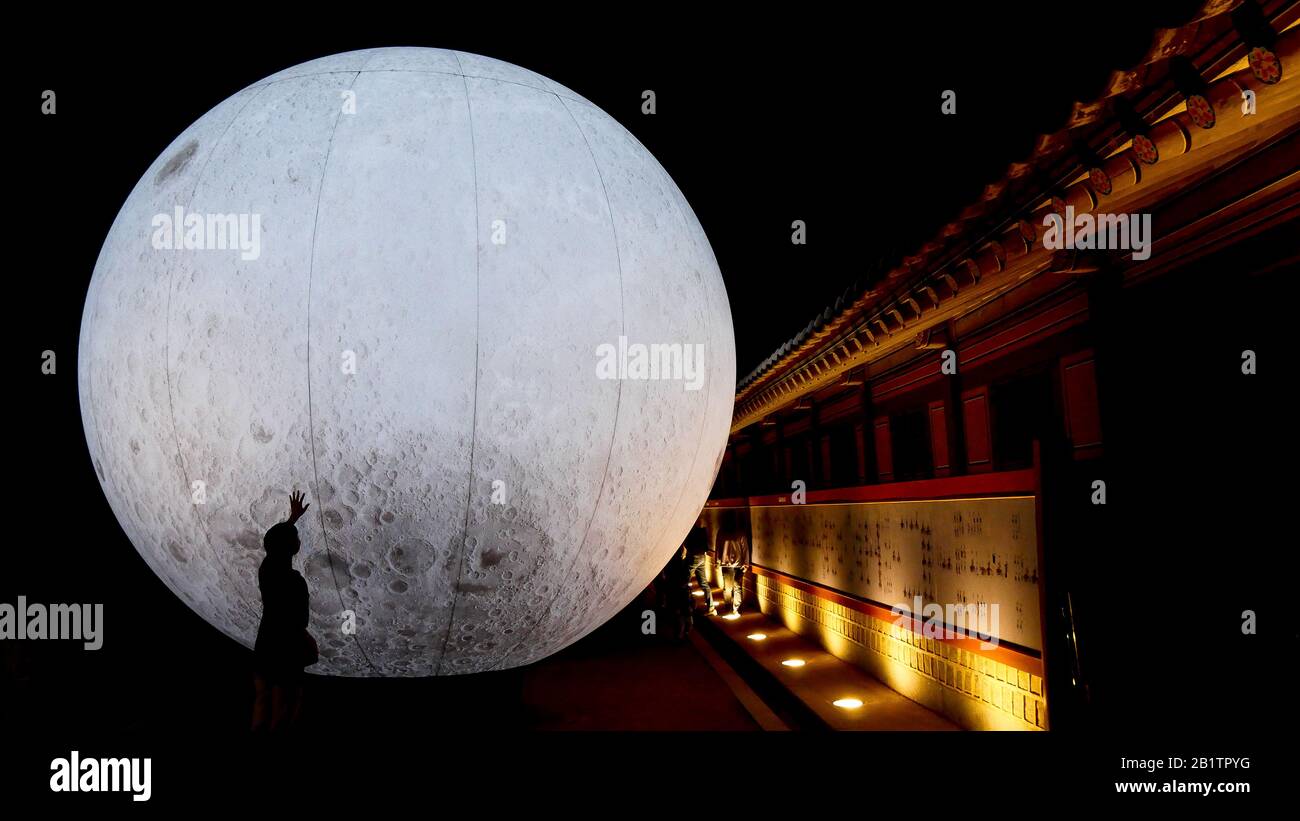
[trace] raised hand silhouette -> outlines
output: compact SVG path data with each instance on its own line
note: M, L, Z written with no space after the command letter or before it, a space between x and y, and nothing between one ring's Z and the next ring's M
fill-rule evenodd
M300 491L294 491L290 497L290 514L288 520L288 524L295 524L298 519L305 514L306 510L310 507L310 503L304 505L303 502L305 495Z
M303 692L303 668L319 660L316 643L307 630L309 618L309 592L305 580L291 564L301 545L295 524L310 506L302 492L293 491L290 496L290 512L286 521L274 525L266 532L263 542L266 555L259 568L258 579L263 608L254 649L254 704L252 726L253 732L289 730L296 723L301 708Z

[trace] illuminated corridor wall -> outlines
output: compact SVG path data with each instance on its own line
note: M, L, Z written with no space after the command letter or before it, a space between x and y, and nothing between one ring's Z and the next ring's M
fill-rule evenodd
M755 572L747 580L747 589L765 614L820 645L839 658L859 666L895 690L970 729L1047 729L1047 705L1041 657L1040 581L1036 501L1031 494L964 498L789 504L785 496L726 501L705 511L715 547L730 533L747 532L751 541ZM986 647L974 635L966 639L927 635L912 621L901 627L889 609L896 605L911 613L916 595L926 604L996 606L997 618L980 625L998 639Z
M1041 650L1037 546L1033 497L1009 498L765 506L750 508L754 563L889 607L899 605L911 613L915 596L921 596L924 604L996 605L996 630L992 630L999 640Z

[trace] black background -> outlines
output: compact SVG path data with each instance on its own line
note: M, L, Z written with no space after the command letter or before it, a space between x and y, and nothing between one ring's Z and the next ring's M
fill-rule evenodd
M1068 9L1040 4L961 4L948 7L917 3L861 12L753 4L706 20L702 6L526 14L492 4L458 15L442 6L384 14L376 8L314 9L310 18L240 7L189 17L170 7L142 17L117 15L56 30L18 23L10 33L8 100L18 143L11 156L14 263L8 334L17 359L8 455L11 527L0 582L0 601L105 602L106 647L92 654L51 642L5 643L5 714L24 742L5 741L15 787L44 786L50 756L72 749L159 756L154 766L181 769L149 741L161 732L203 764L188 783L212 791L241 766L242 702L230 695L246 682L247 653L202 621L153 576L117 525L89 464L76 397L76 345L83 301L99 248L120 205L151 161L190 123L240 88L280 69L340 51L390 45L434 46L480 53L533 69L579 92L616 118L650 149L681 187L709 237L726 281L737 340L739 377L798 330L854 280L915 250L1030 150L1036 135L1061 127L1075 99L1093 100L1111 70L1130 65L1146 50L1153 27L1180 23L1194 4L1091 3ZM1157 537L1177 540L1178 569L1148 552L1131 566L1148 598L1116 606L1133 617L1188 622L1203 590L1226 578L1230 593L1212 605L1228 615L1265 597L1281 540L1282 497L1268 472L1282 384L1279 378L1243 393L1224 380L1215 400L1178 395L1180 378L1202 375L1210 361L1234 374L1241 349L1262 342L1244 331L1154 377L1135 367L1126 377L1148 409L1168 399L1179 407L1172 415L1135 412L1117 436L1132 446L1150 427L1168 429L1168 443L1116 467L1121 493L1150 493L1146 509L1120 506L1106 532L1142 553ZM1228 654L1227 671L1198 642L1180 640L1157 660L1117 648L1115 657L1133 665L1133 695L1114 711L1124 720L1105 729L1133 734L946 742L956 761L928 740L766 740L761 758L822 775L887 750L903 764L935 753L957 770L954 784L995 784L1014 795L1046 784L1105 793L1117 755L1085 752L1088 744L1115 744L1126 755L1262 753L1254 735L1272 724L1270 691L1295 685L1264 653ZM533 776L613 769L630 783L682 785L704 752L663 740L556 738L500 740L459 734L459 758L445 738L356 742L402 718L384 714L385 695L358 712L357 735L298 760L325 783L337 772L416 768L436 758L448 783L522 771L515 758L543 760ZM1150 522L1224 494L1222 514L1251 520L1258 542L1226 549L1197 539L1221 538L1224 526L1155 536ZM1214 300L1202 293L1202 303L1171 306L1159 333L1177 333ZM1121 343L1149 349L1139 316L1131 316ZM58 375L40 376L36 359L47 348L58 353ZM1278 341L1280 315L1246 325ZM41 90L58 92L58 115L39 114ZM957 116L940 115L940 93L957 90ZM808 245L790 244L793 219L808 222ZM657 92L658 113L640 114L642 90ZM1292 664L1294 629L1275 663ZM673 811L692 812L692 797L677 795ZM1174 742L1168 732L1188 734L1190 748ZM824 757L797 753L814 742ZM1098 554L1125 556L1112 543Z

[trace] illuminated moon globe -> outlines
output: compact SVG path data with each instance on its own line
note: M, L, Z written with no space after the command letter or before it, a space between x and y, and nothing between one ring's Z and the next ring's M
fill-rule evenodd
M135 185L107 235L90 284L81 327L78 376L82 417L93 467L122 529L161 580L209 623L251 648L261 612L257 575L265 529L287 517L290 490L304 489L312 506L297 526L304 546L296 560L310 588L311 630L322 650L314 672L353 676L448 675L514 667L536 661L576 641L628 604L662 567L687 533L710 491L728 434L735 386L735 352L727 295L711 248L687 201L659 163L626 129L583 97L532 71L481 56L431 48L355 51L309 62L253 84L216 106L174 140Z

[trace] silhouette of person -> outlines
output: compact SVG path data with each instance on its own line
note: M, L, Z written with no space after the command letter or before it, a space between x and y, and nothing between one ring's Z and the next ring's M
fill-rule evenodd
M709 540L705 517L701 515L684 542L689 570L689 575L694 577L706 601L708 615L717 615L716 605L712 597L712 589L708 575L708 558Z
M672 639L677 642L684 641L693 626L693 606L691 592L689 587L690 573L684 544L675 553L662 570L655 583L657 602L657 608L664 613L669 625Z
M300 716L303 691L303 669L318 660L316 643L307 631L309 595L305 579L293 567L291 558L299 552L300 543L295 524L310 505L303 505L304 494L293 492L290 498L290 514L288 520L274 525L264 535L265 558L259 567L258 579L263 605L263 611L254 648L254 702L251 728L253 732L279 732L293 728Z
M718 558L722 580L722 591L724 603L730 601L733 613L739 614L744 594L744 574L749 569L750 555L748 540L736 527L719 534L722 545Z

